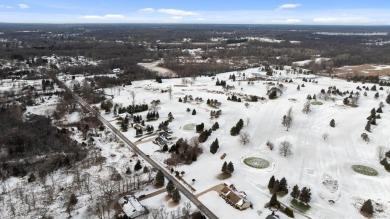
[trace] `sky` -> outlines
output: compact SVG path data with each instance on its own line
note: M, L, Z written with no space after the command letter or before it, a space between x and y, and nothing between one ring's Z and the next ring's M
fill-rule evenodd
M294 0L290 1L282 0L169 0L0 0L0 22L15 23L194 23L217 24L287 24L310 25L390 25L390 0L302 0Z

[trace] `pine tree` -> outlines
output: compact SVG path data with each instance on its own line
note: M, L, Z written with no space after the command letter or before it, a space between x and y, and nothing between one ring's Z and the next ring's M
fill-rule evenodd
M368 121L365 127L365 130L369 132L371 132L371 121Z
M180 201L181 197L179 190L177 188L173 190L172 194L172 198L175 203L178 203Z
M165 179L163 172L160 170L159 170L156 175L155 181L155 185L158 187L160 187L164 185Z
M305 187L301 190L301 192L299 198L300 201L307 203L309 203L311 199L311 190L309 188Z
M296 184L293 188L292 192L290 194L292 198L297 199L299 198L300 192L299 188Z
M333 127L335 127L335 120L333 118L330 122L330 126Z
M218 129L219 129L219 125L218 122L215 122L212 127L213 132L214 131Z
M162 150L165 152L168 151L168 145L166 144L164 145Z
M275 180L275 182L273 188L273 192L276 192L274 193L278 192L279 192L279 190L280 186L279 188L280 183L279 180Z
M229 162L228 166L227 164L227 172L231 174L232 173L234 172L234 167L232 162Z
M386 101L389 105L390 103L390 94L389 94L386 99Z
M279 200L278 202L277 197L275 193L274 193L271 198L269 203L270 207L279 207Z
M370 216L372 216L374 212L373 205L372 206L372 202L369 198L368 200L366 200L363 204L361 208L361 212Z
M172 181L170 179L166 187L167 192L169 196L172 196L173 191L175 188L175 187Z
M193 108L192 115L196 115L196 110L194 109Z
M210 152L213 154L215 154L217 151L219 147L218 139L217 139L211 144L210 148Z
M141 169L142 167L141 162L140 164L140 160L138 160L134 167L134 170L137 171Z
M382 107L380 107L375 111L378 113L383 113Z
M279 186L279 190L284 192L287 193L288 193L287 182L287 181L284 176L280 181Z
M227 164L226 160L223 164L221 171L224 173L227 173Z
M372 125L377 125L376 122L376 117L374 117L373 119L372 117L371 124Z
M379 98L379 92L376 92L375 96L374 97L375 99Z
M276 177L272 176L269 181L268 186L269 189L273 189L275 182L275 178Z
M288 207L287 206L284 210L284 213L288 216L292 218L294 218L294 214L292 209Z

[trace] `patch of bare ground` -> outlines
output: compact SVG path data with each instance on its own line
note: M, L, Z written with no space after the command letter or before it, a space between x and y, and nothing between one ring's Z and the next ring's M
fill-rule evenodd
M355 75L375 76L377 75L381 76L382 75L390 75L390 65L385 65L367 64L363 64L365 65L349 66L345 66L338 68L334 68L335 73L341 77L345 77Z

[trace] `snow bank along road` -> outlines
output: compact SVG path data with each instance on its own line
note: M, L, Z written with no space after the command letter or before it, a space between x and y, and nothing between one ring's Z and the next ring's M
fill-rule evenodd
M142 152L134 143L129 140L117 129L113 126L105 119L100 115L100 113L93 109L90 105L77 95L73 93L73 91L67 87L64 83L60 82L68 91L72 93L73 97L78 101L81 106L85 108L91 112L96 113L98 119L115 133L124 142L133 149L133 151L139 155L151 165L155 168L162 171L165 177L169 180L171 180L180 191L183 194L203 213L210 219L217 219L219 218L197 199L195 195L194 195L172 175L152 159Z

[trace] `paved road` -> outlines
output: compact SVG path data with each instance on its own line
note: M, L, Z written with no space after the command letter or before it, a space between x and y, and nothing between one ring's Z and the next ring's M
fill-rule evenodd
M165 169L144 153L132 142L125 137L121 132L112 125L105 119L85 101L77 95L73 93L74 92L63 84L66 89L71 92L74 98L85 108L91 112L96 113L98 119L110 129L129 146L133 149L133 151L139 155L157 170L161 170L166 178L174 183L175 187L191 201L207 218L212 219L218 219L218 217L199 201L194 194L190 191Z

